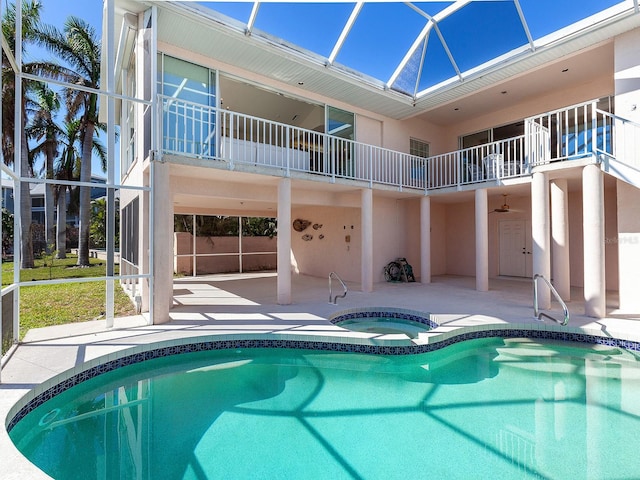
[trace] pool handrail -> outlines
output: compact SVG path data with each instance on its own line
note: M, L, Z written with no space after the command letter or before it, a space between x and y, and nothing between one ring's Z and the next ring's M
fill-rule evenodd
M329 281L329 304L337 304L337 299L346 297L348 291L347 287L343 281L336 272L331 272L328 279ZM343 293L339 295L337 294L333 298L332 291L332 278L336 278L341 284L343 288Z
M567 326L570 316L566 303L564 302L555 288L542 274L535 274L533 277L533 301L534 315L539 321L543 316L558 323L563 326ZM552 293L563 309L563 320L561 321L545 313L540 311L538 304L538 295L537 280L542 279L547 285Z

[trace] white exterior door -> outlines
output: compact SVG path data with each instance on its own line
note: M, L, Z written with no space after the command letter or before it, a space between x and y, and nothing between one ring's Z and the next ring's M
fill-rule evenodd
M504 220L499 222L499 274L506 276L529 277L532 275L531 235L531 226L529 221L523 220Z

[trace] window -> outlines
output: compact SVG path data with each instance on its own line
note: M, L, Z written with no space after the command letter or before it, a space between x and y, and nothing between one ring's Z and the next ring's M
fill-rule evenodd
M215 112L211 107L216 107L215 88L215 73L207 68L188 62L164 55L161 58L161 74L159 90L164 97L163 139L164 151L201 156L215 156Z
M123 138L122 146L124 149L124 154L121 155L121 169L122 175L126 175L136 158L136 146L135 142L136 132L136 114L137 104L132 101L124 100L122 109L123 115ZM126 81L124 95L133 97L137 95L136 72L136 57L134 52L131 57L126 76Z
M410 147L409 154L415 156L425 158L429 158L429 143L414 138L410 138Z
M489 129L478 132L460 137L459 145L461 149L469 148L488 143L492 141L492 131L493 130Z
M326 111L326 133L334 137L338 137L345 140L330 140L328 148L330 157L329 168L336 174L349 177L353 175L353 157L352 153L353 145L349 140L354 140L355 130L355 117L354 113L342 110L331 106L327 106Z

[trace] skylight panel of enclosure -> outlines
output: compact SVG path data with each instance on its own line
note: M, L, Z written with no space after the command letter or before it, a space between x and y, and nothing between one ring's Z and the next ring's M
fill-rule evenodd
M537 41L551 34L563 35L562 29L616 6L627 7L638 4L631 0L455 0L448 2L437 1L407 2L274 2L246 3L203 1L198 3L246 24L249 34L264 34L307 52L331 65L373 78L381 84L415 98L446 83L465 80L471 72L497 59L506 59L511 54L533 52Z
M578 22L607 9L626 2L619 0L518 0L533 38L538 39L557 31L574 23ZM632 3L628 1L625 3Z
M372 77L385 82L389 79L403 57L428 20L404 3L365 3L360 10L349 33L336 56L335 63L341 64Z

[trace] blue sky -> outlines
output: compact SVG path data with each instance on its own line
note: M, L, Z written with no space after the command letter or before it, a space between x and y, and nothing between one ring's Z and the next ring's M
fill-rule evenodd
M102 10L103 4L102 0L40 0L42 7L42 19L46 24L50 24L62 29L65 21L71 14L81 18L93 25L97 32L99 37L101 36L102 14ZM31 48L32 53L28 57L35 57L38 55L48 55L47 53Z

